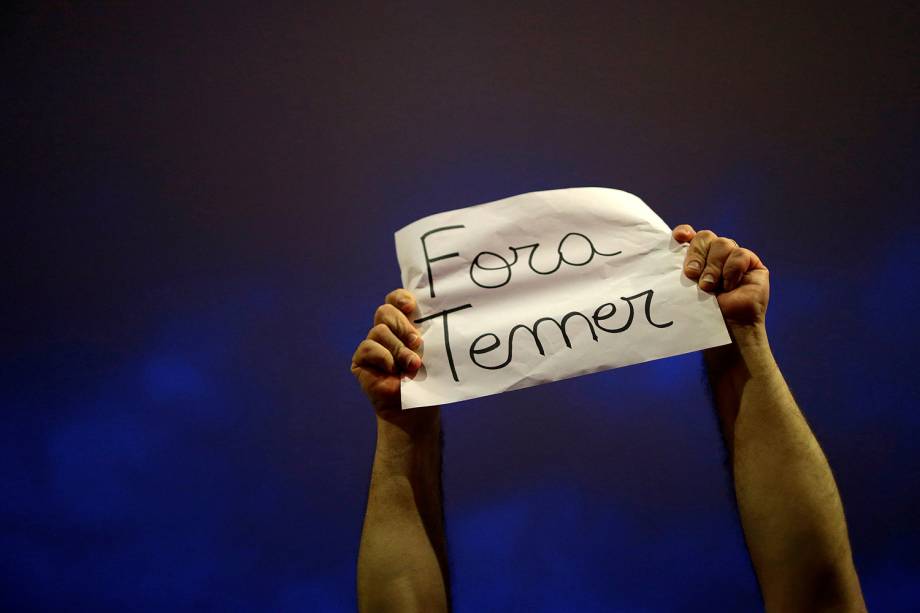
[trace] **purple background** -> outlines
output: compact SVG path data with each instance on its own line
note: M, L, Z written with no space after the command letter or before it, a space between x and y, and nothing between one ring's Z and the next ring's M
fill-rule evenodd
M377 304L399 281L392 232L423 215L540 189L588 185L623 188L644 198L668 223L710 227L756 250L772 270L771 337L779 362L830 458L846 505L854 552L870 609L904 611L920 599L920 449L916 366L918 283L917 13L910 3L811 3L767 10L745 3L603 3L464 3L463 8L417 3L187 3L5 3L0 34L3 223L2 384L0 594L4 610L181 611L353 611L354 568L374 440L373 415L347 368ZM760 601L737 521L717 428L701 380L699 355L690 355L446 407L445 494L456 611L753 610Z

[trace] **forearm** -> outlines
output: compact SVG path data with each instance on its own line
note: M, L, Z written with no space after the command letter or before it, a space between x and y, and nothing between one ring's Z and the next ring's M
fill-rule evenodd
M787 386L774 360L762 325L732 329L734 344L706 352L706 359L711 385L731 461L737 501L745 536L768 610L817 610L833 605L838 610L860 610L864 607L852 559L842 505L831 470L819 445Z
M364 611L446 611L448 607L447 591L446 542L444 532L440 480L441 461L439 408L413 409L415 415L397 416L398 422L377 417L377 441L367 507L358 560L358 590L359 608Z

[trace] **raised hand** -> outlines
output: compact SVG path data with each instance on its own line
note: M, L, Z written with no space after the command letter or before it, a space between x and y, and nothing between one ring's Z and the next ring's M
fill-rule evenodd
M423 363L419 352L423 341L408 317L416 308L414 297L406 289L396 289L375 312L374 325L354 353L351 369L376 411L377 439L357 568L358 607L360 611L448 611L448 581L446 547L441 496L440 409L436 406L401 411L400 382L403 376L414 377Z
M672 235L680 243L690 243L684 263L684 272L687 277L696 281L701 289L715 293L726 324L733 327L763 326L769 298L769 272L757 255L750 250L739 246L735 240L720 236L709 230L697 232L689 225L683 224L674 228Z
M351 369L378 414L382 416L401 410L400 399L400 381L403 376L415 376L422 364L421 356L416 352L422 344L421 337L407 316L415 310L416 303L412 294L403 288L388 293L384 304L377 308L374 319L374 324L367 336L358 346L353 357Z

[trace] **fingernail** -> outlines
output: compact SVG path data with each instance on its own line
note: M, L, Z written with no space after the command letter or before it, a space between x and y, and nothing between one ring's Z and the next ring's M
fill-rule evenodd
M398 308L402 309L403 308L407 305L409 304L409 299L405 297L401 297L397 299L397 304Z
M420 358L414 354L407 359L407 368L410 370L416 370L420 367L421 363Z
M414 348L420 343L421 339L418 335L414 333L410 333L408 337L408 342L410 347Z
M695 261L692 261L687 264L687 270L695 273L699 272L701 268L699 262Z
M714 276L708 273L707 274L703 276L701 280L701 284L711 285L715 285L715 280Z

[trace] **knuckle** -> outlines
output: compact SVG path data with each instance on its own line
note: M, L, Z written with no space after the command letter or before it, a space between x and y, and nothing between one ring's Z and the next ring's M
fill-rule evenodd
M708 252L710 247L710 241L704 238L700 238L698 233L698 236L692 240L690 250L694 256L701 258L705 258L705 256Z
M385 302L390 305L397 304L403 299L404 295L404 289L398 288L393 290L387 294Z
M726 274L732 273L743 269L742 261L734 256L728 258L725 262L723 269Z
M372 352L371 348L371 344L365 340L360 343L356 349L353 358L353 364L358 364L366 361Z
M733 266L737 266L741 267L747 263L755 261L753 252L743 248L738 248L730 254L729 260Z
M390 310L394 308L389 304L381 304L377 309L375 313L375 318L382 319L386 317L390 314Z
M403 337L407 335L415 329L411 324L405 314L400 311L395 319L395 329L398 334Z
M703 241L710 242L718 237L712 230L705 229L697 233L696 238L697 238Z
M375 338L381 338L385 337L389 330L389 326L384 323L377 323L371 330L371 335Z
M734 249L735 243L733 240L726 237L719 237L713 240L712 246L717 247L722 250L728 251Z
M398 321L399 311L393 306L389 304L386 304L379 306L375 314L375 323L380 324L385 324L393 327L398 325Z
M394 359L398 360L400 354L406 346L402 342L397 339L390 348L391 353Z
M365 342L361 348L362 357L367 358L372 358L376 353L377 344L369 341Z

